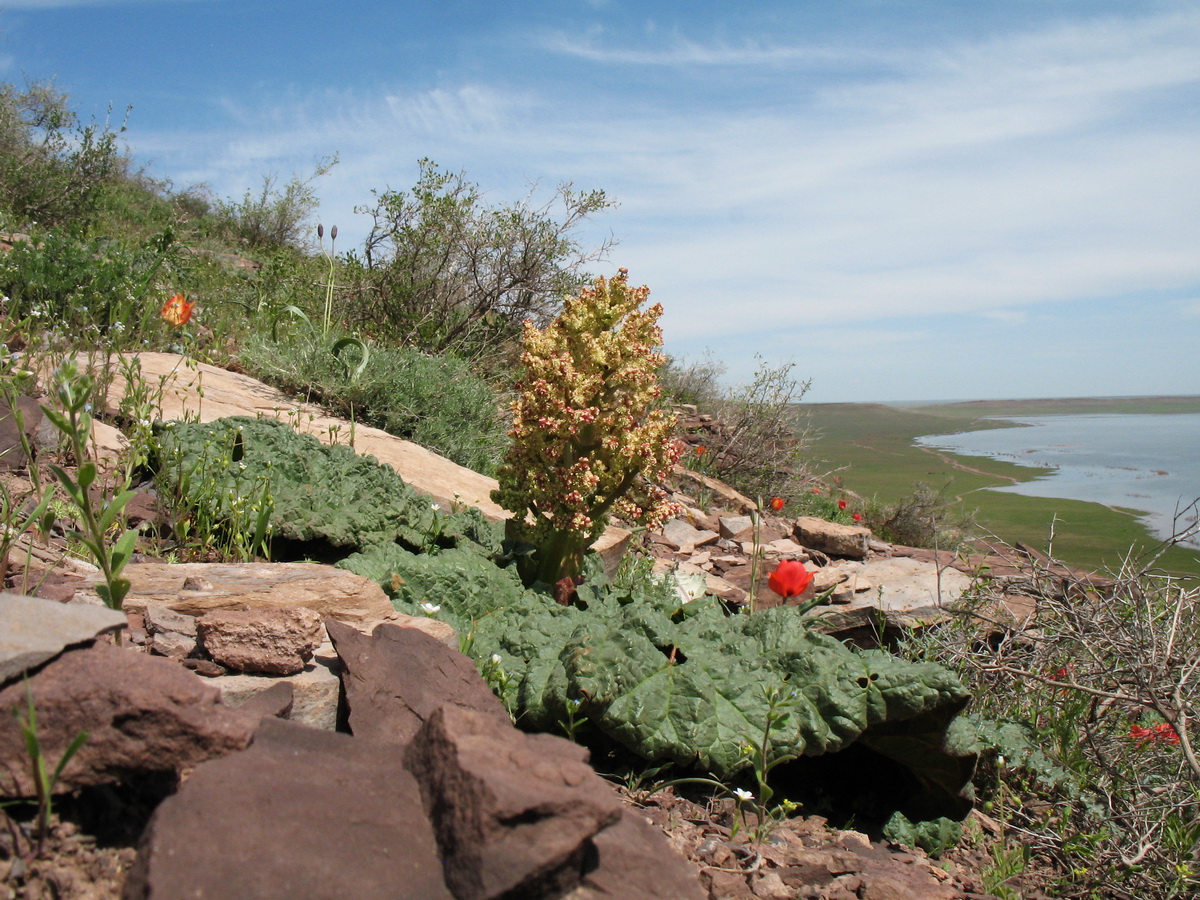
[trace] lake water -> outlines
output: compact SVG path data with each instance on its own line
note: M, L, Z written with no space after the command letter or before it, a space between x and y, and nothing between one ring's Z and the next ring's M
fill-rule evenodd
M1145 512L1143 521L1157 537L1165 539L1175 531L1174 517L1200 496L1200 414L1100 414L1096 415L1053 415L1004 418L1025 426L919 437L915 443L964 455L976 455L1046 470L1032 481L994 489L1029 496L1090 501ZM1195 525L1196 511L1192 507L1183 524ZM1200 546L1200 535L1188 543Z

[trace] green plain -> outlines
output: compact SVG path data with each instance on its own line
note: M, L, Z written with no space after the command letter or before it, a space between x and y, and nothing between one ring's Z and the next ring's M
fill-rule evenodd
M1041 498L991 491L986 488L1034 480L1040 472L1035 468L974 456L961 456L915 446L917 436L1011 426L989 421L985 417L1079 413L1200 413L1200 397L1150 397L984 401L905 408L876 404L801 404L802 421L816 439L811 450L819 469L840 477L846 490L889 503L911 492L918 482L945 489L963 512L973 512L984 534L1008 544L1022 542L1074 566L1100 572L1116 572L1128 556L1138 557L1157 548L1160 542L1141 525L1134 512L1094 503L1052 498ZM1200 551L1174 547L1166 550L1158 565L1171 573L1200 575Z

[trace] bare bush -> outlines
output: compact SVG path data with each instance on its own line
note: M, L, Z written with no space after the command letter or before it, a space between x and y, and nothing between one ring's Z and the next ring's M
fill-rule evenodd
M1072 775L1069 783L1041 781L1017 762L991 769L1000 783L993 794L1014 798L1003 814L1011 832L1060 873L1064 895L1143 898L1195 896L1200 888L1200 765L1197 761L1197 698L1200 687L1200 586L1154 569L1163 549L1196 536L1196 526L1183 530L1149 559L1128 559L1111 580L1080 576L1064 578L1062 568L1033 562L1022 589L1038 595L1036 615L1016 623L996 617L1005 586L982 573L957 628L943 629L921 639L922 652L961 671L975 692L974 710L991 721L1019 723L1029 734L1032 745L1050 754Z

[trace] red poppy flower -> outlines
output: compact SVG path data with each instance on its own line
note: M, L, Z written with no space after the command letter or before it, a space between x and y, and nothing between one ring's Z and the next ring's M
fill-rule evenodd
M703 456L706 452L706 448L702 446L697 446L694 451L695 455L699 457Z
M195 302L187 302L182 293L177 293L166 301L161 310L161 317L169 324L175 327L179 327L187 323L190 319Z
M847 501L843 499L838 501L838 506L839 510L845 510L847 507Z
M793 560L782 560L776 570L769 575L769 585L771 590L783 597L787 598L800 595L808 588L812 581L813 576L801 562Z
M1171 724L1166 722L1162 722L1153 727L1154 737L1162 742L1174 745L1179 743L1179 735Z
M770 502L771 509L777 512L782 510L785 504L784 500L779 497L773 497Z
M862 519L862 515L859 513L854 513L852 517L854 522L860 522Z
M1130 727L1130 738L1142 744L1156 741L1173 745L1179 744L1179 736L1172 725L1166 722L1161 722L1150 728L1145 728L1135 724Z
M811 492L815 495L819 495L821 492L819 488L813 488Z

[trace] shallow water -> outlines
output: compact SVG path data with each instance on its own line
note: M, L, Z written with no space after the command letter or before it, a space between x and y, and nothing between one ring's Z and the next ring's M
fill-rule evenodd
M1145 524L1158 538L1168 538L1182 526L1196 524L1196 507L1187 508L1200 496L1200 414L1110 414L1106 415L1059 415L1012 417L1004 419L1027 426L918 437L915 443L964 455L982 456L1046 470L1035 480L992 490L1041 497L1053 497L1094 502L1142 511ZM1200 535L1188 542L1200 547Z

